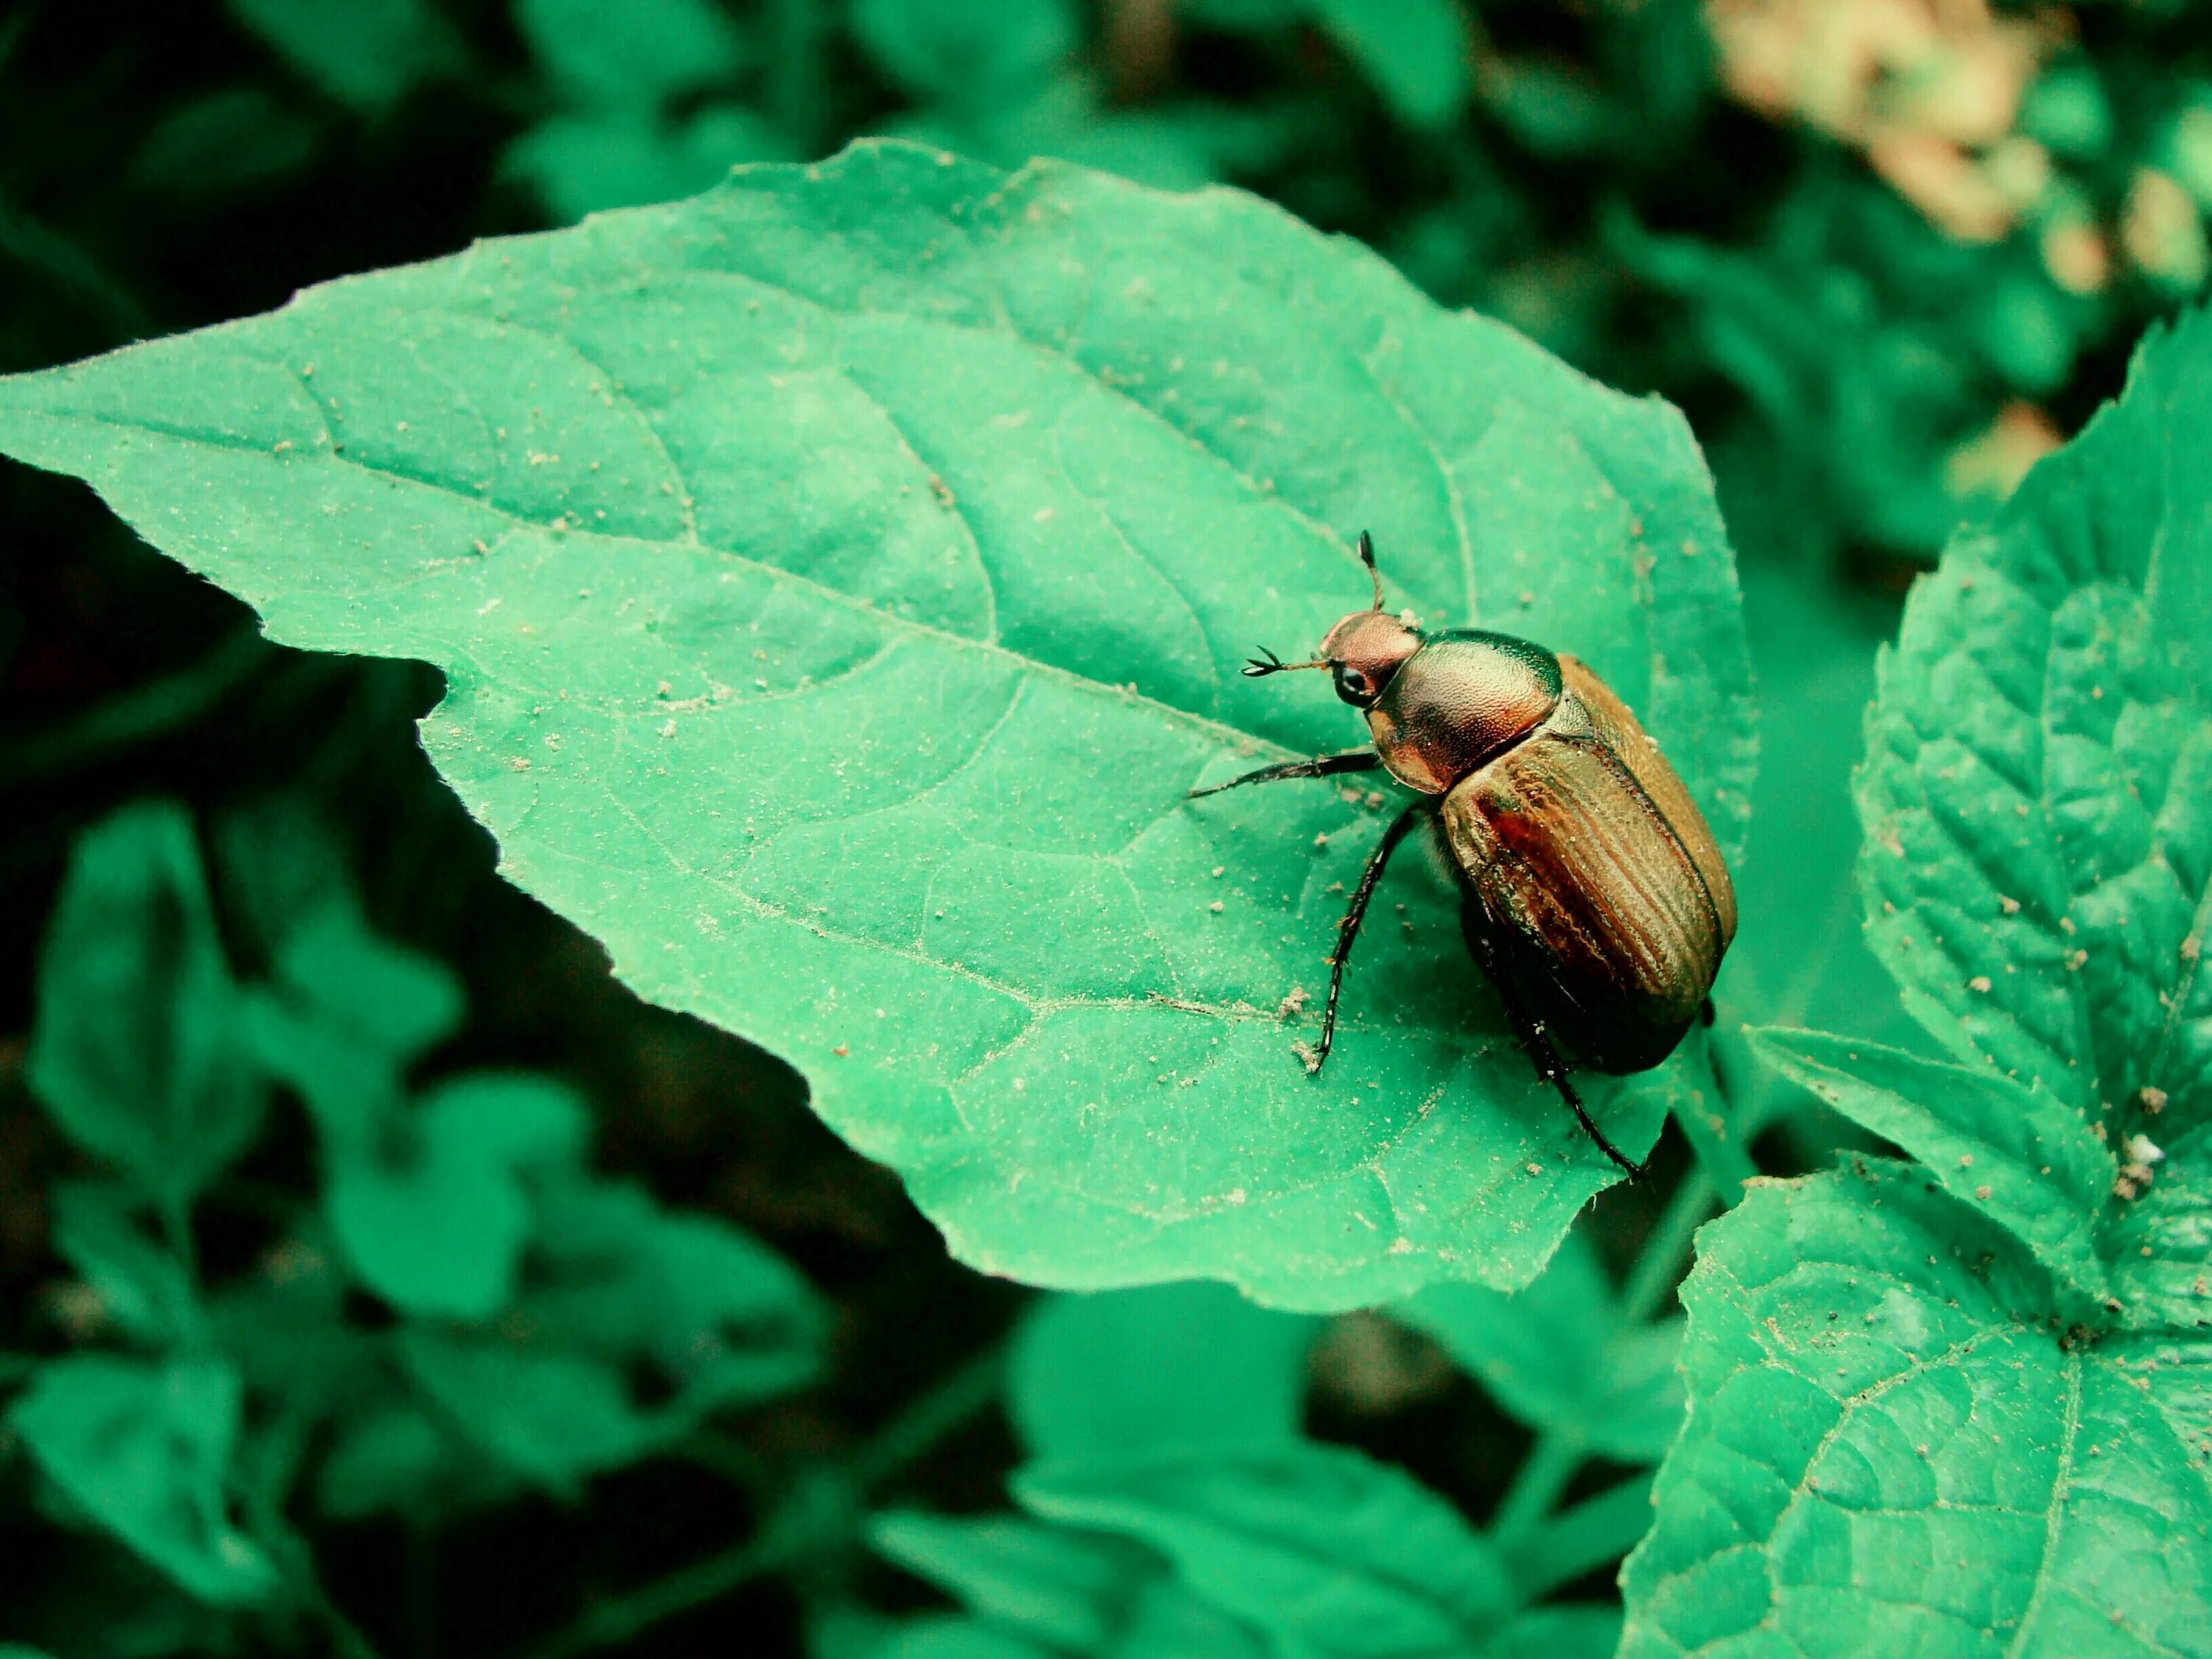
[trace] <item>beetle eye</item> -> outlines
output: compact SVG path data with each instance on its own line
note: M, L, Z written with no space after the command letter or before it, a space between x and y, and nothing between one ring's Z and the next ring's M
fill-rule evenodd
M1358 669L1339 665L1334 671L1336 689L1340 698L1346 702L1363 706L1372 698L1372 689L1364 672Z

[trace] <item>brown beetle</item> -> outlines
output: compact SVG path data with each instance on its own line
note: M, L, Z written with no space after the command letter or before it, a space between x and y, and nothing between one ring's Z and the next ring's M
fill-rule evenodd
M1387 861L1416 824L1425 822L1461 890L1462 930L1470 950L1498 994L1540 1077L1553 1083L1592 1139L1623 1170L1641 1173L1597 1128L1572 1085L1559 1043L1584 1066L1616 1076L1650 1068L1668 1056L1694 1019L1711 1018L1708 994L1737 922L1731 879L1709 827L1680 779L1621 701L1583 662L1510 635L1470 629L1425 633L1386 611L1370 538L1363 532L1358 548L1374 582L1374 607L1344 617L1328 633L1314 661L1285 665L1269 652L1243 671L1254 677L1311 668L1330 669L1340 699L1365 713L1374 747L1264 768L1192 796L1252 783L1383 769L1422 795L1395 817L1369 859L1340 928L1318 1044L1307 1054L1309 1071L1318 1071L1331 1046L1346 961Z

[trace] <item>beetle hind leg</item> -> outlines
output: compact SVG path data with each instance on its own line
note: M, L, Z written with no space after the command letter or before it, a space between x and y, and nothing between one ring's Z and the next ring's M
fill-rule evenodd
M1472 953L1503 1002L1522 1048L1530 1059L1540 1079L1553 1086L1589 1139L1633 1181L1643 1179L1646 1167L1631 1161L1601 1129L1589 1112L1571 1081L1569 1067L1550 1037L1544 1022L1529 1012L1502 969L1495 940L1480 926L1478 907L1471 898L1462 905L1462 929Z

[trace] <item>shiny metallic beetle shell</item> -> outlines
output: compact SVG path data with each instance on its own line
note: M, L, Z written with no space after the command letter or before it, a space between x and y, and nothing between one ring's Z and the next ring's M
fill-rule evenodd
M1392 773L1412 787L1442 796L1437 830L1471 912L1515 993L1585 1066L1616 1074L1644 1070L1666 1058L1698 1014L1737 925L1730 877L1710 829L1679 776L1626 706L1585 664L1509 636L1455 629L1430 638L1401 665L1366 713L1377 750Z

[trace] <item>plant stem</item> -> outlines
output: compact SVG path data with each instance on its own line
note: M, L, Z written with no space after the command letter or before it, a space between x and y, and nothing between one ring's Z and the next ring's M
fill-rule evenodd
M1584 1457L1579 1438L1547 1428L1539 1437L1496 1509L1489 1530L1496 1544L1510 1551L1536 1530L1547 1518Z
M822 1547L828 1532L825 1521L848 1532L862 1492L904 1470L998 1397L1004 1376L1004 1345L993 1344L937 1383L864 1444L842 1466L821 1469L787 1496L748 1541L627 1592L599 1601L537 1649L531 1659L563 1659L629 1642L655 1625L704 1605ZM720 1465L742 1482L751 1476L731 1463L727 1450L702 1437L684 1448L693 1457Z
M769 101L776 123L793 141L802 158L813 159L819 145L823 105L820 40L822 19L817 0L772 0L769 14L770 48Z
M1509 1565L1516 1594L1528 1601L1537 1601L1555 1589L1625 1555L1634 1547L1651 1525L1651 1474L1645 1471L1578 1504L1523 1535L1511 1548Z
M1743 1184L1759 1173L1748 1153L1749 1124L1729 1109L1729 1091L1710 1036L1703 1043L1714 1085L1714 1097L1709 1103L1701 1091L1693 1091L1687 1102L1677 1102L1673 1113L1703 1170L1719 1195L1731 1206L1741 1199Z
M1620 1308L1625 1322L1639 1325L1655 1316L1662 1307L1679 1280L1696 1231L1711 1214L1717 1200L1712 1183L1703 1167L1690 1169L1671 1197L1668 1206L1650 1232L1621 1293Z
M199 659L167 676L120 694L47 731L34 735L0 754L0 781L15 787L46 773L76 769L112 759L118 751L173 731L200 717L271 657L270 647L249 626L221 641Z
M662 1577L637 1590L598 1602L562 1632L535 1650L534 1659L562 1659L625 1643L662 1621L712 1601L783 1564L789 1544L772 1523L753 1540Z
M0 254L44 276L57 291L73 300L98 321L112 340L123 341L143 337L153 328L147 312L129 288L68 238L0 198Z
M851 1477L861 1487L872 1486L903 1470L997 1398L1003 1381L1005 1349L995 1343L968 1360L915 1401L858 1449L848 1466Z

